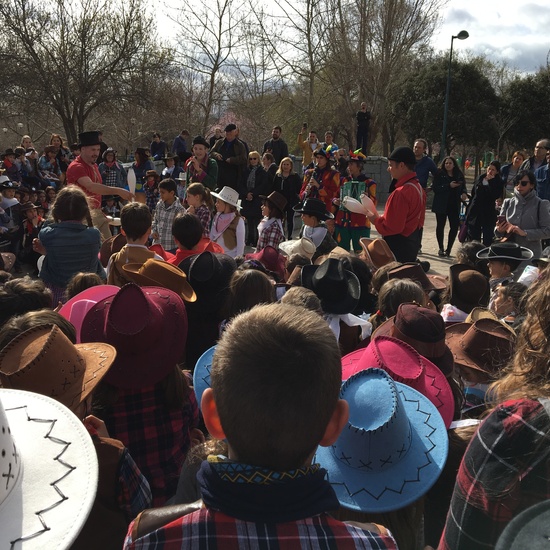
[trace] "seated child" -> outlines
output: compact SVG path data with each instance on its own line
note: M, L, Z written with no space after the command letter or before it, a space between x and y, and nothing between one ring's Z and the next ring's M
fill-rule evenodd
M197 255L205 251L223 254L224 251L222 247L205 236L203 232L203 226L200 219L194 214L185 212L175 217L172 226L172 235L177 247L175 255L166 255L165 258L170 264L179 265L186 257ZM203 185L201 184L191 184L194 185Z
M339 399L341 380L341 365L337 342L320 315L305 309L281 304L260 305L234 319L222 336L215 351L211 371L211 386L202 395L202 413L210 434L217 439L227 439L228 456L210 456L203 463L197 475L204 506L183 516L179 506L156 511L157 521L145 528L144 518L151 514L140 515L130 527L125 544L126 549L153 547L168 541L176 548L205 548L214 543L220 548L313 548L317 547L379 549L396 548L393 538L384 528L371 524L346 524L331 517L328 512L339 507L334 491L325 478L326 471L311 462L318 445L331 446L348 420L348 403Z
M180 202L176 194L177 188L174 180L169 178L161 181L159 186L160 199L154 209L154 216L152 224L152 231L153 245L161 245L164 250L172 252L176 249L176 244L172 235L172 224L176 216L180 213L185 212L185 209Z
M150 258L163 259L153 251L149 250L146 245L148 241L151 230L152 217L147 206L141 203L133 202L125 205L121 212L121 233L127 238L127 244L118 252L112 255L107 266L107 283L116 286L122 286L127 283L132 281L123 271L122 266L128 263L144 263Z
M209 189L205 187L202 183L191 183L187 190L187 202L189 205L187 212L191 214L195 214L200 220L203 228L203 237L209 238L210 234L210 228L212 217L212 212L215 208L213 200Z
M501 320L513 326L517 316L521 316L525 313L522 309L522 298L526 295L527 288L524 284L512 282L507 284L502 283L495 288L495 297L492 304L492 309Z
M333 249L337 247L337 243L332 237L325 223L326 220L334 218L333 214L327 211L325 203L322 200L314 198L306 198L303 202L294 207L294 211L300 213L304 225L302 226L299 237L307 237L314 243L317 249L312 258L312 264L320 256L330 253Z

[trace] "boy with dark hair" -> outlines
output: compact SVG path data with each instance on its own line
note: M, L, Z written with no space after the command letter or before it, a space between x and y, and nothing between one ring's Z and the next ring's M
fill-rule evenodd
M166 254L165 258L167 262L178 266L185 258L207 251L223 254L224 252L223 248L209 239L208 237L203 237L203 227L199 218L194 214L184 212L176 216L172 224L172 235L177 247L175 254Z
M122 287L126 283L132 282L125 273L122 266L128 263L136 263L143 264L149 259L153 258L161 260L163 259L153 251L149 250L146 246L151 232L152 217L147 205L136 202L125 204L121 211L121 233L127 238L127 244L118 252L112 255L110 259L106 270L108 275L107 282L108 284Z
M152 229L153 245L161 245L164 250L172 252L176 250L176 244L172 235L172 225L175 218L178 214L186 211L177 196L177 186L175 181L170 178L165 178L159 184L160 199L157 204L154 213L154 217L152 225Z
M52 295L41 280L34 280L27 276L5 282L0 288L0 327L13 316L45 308L52 308Z
M394 540L385 529L374 525L352 525L333 519L326 511L339 508L338 502L323 470L311 461L318 445L328 446L334 443L348 419L348 403L339 399L341 380L340 355L335 337L319 315L301 308L280 304L257 306L234 319L223 334L215 350L211 371L211 386L202 395L202 410L206 426L213 437L228 440L228 457L212 456L203 462L197 477L205 506L184 516L173 507L156 512L158 521L147 528L141 515L130 527L124 548L206 548L214 544L220 548L317 548L396 548Z

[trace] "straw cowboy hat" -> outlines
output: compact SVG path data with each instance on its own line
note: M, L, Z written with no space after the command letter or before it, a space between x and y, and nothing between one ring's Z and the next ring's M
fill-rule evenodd
M343 383L340 397L349 403L349 421L332 447L319 447L314 460L327 470L327 477L343 507L363 512L382 513L400 509L416 501L428 491L438 478L444 466L448 451L448 439L445 425L433 404L418 391L402 383L394 382L386 372L377 367L359 372Z
M240 208L239 195L237 191L228 186L224 186L220 192L211 192L211 195L234 207Z
M0 388L0 471L2 475L0 486L0 548L37 549L68 549L72 546L90 513L95 499L98 483L98 466L97 457L92 440L83 423L67 408L56 400L36 393Z

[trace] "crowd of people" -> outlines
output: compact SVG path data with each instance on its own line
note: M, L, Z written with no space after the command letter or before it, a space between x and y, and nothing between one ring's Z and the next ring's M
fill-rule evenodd
M387 158L393 186L383 211L378 211L376 183L363 173L365 154L339 150L330 131L319 144L314 131L297 137L304 151L303 171L297 174L277 126L261 152L249 149L231 123L213 144L200 135L192 139L191 155L180 161L187 148L169 154L157 133L154 147L137 152L144 179L131 188L129 174L95 131L79 134L78 155L67 167L63 181L33 191L3 173L0 219L5 237L0 275L0 539L13 546L21 542L37 548L344 548L474 550L506 546L518 530L544 519L550 497L550 319L550 247L550 208L546 198L547 164L538 162L540 143L550 162L550 141L539 140L533 159L517 151L506 171L494 160L469 192L457 160L446 156L437 169L420 138L412 147L397 147ZM427 198L432 191L439 255L455 257L447 273L431 275L419 261ZM142 165L156 156L165 160L162 175ZM453 256L454 241L463 228L463 240ZM32 276L14 273L28 262ZM461 203L470 203L460 227ZM294 216L302 220L296 237Z

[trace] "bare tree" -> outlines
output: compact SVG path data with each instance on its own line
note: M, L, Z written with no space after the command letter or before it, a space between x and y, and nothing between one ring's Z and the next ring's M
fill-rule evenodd
M76 141L77 133L83 130L90 116L100 108L125 101L145 100L143 92L144 72L161 71L169 62L168 56L154 41L154 25L152 19L148 17L142 0L25 0L7 0L0 3L4 38L0 52L0 60L5 67L16 67L0 84L13 101L26 100L30 97L51 107L60 118L69 142Z

